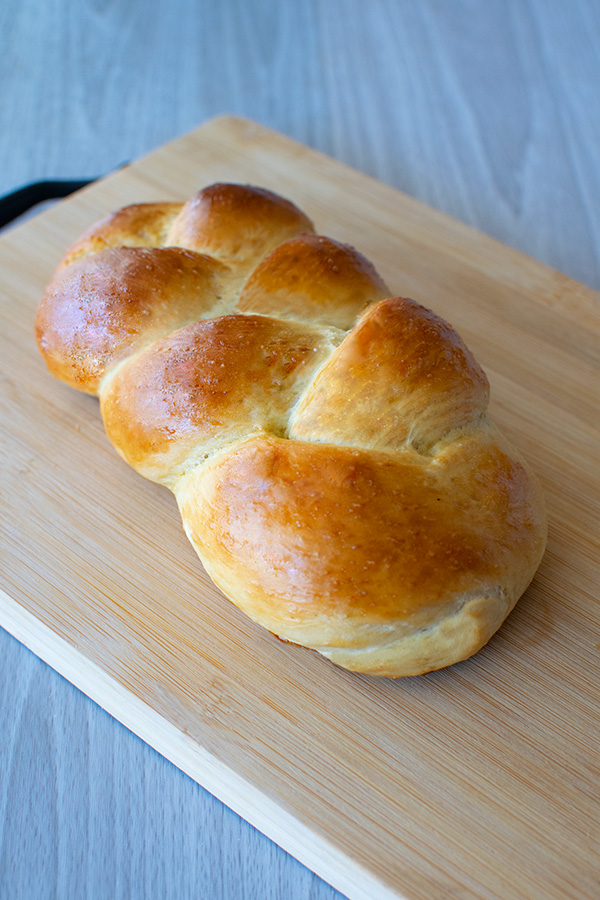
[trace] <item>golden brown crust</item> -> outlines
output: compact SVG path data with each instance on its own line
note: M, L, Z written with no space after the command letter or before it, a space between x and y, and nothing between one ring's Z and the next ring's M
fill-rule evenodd
M139 348L165 335L185 322L193 321L208 313L219 302L221 286L219 280L223 267L211 258L178 248L151 249L118 247L104 250L79 259L60 269L48 287L38 311L36 329L39 345L53 374L72 386L96 394L101 380L109 368Z
M176 494L186 531L217 586L250 616L284 639L304 644L351 670L398 677L444 667L473 654L492 636L529 583L543 554L546 532L544 505L536 478L487 418L488 380L470 352L448 323L412 300L391 297L371 264L352 248L313 234L311 222L292 203L258 187L218 184L205 189L185 204L141 204L105 217L68 250L40 305L35 330L51 372L75 387L99 395L107 433L120 454L142 474L168 486Z
M320 372L296 412L291 428L291 436L301 440L319 441L391 451L407 442L422 452L426 452L449 431L467 426L486 411L489 392L487 378L464 343L452 328L432 312L409 299L393 297L370 308Z
M82 257L115 247L155 247L162 246L168 229L181 209L182 203L146 203L131 205L109 214L89 229L70 247L61 260L61 266L68 265Z
M544 521L540 514L538 493L527 469L500 447L495 430L490 428L462 436L427 461L410 449L390 454L266 437L254 437L191 473L177 485L176 493L188 536L209 563L209 570L216 583L250 615L278 635L320 650L371 651L374 636L383 647L451 618L472 599L486 597L490 600L478 614L478 632L486 641L496 629L500 608L503 619L530 581L532 562L540 559ZM444 666L456 661L454 644L445 650ZM402 674L390 668L385 674Z
M350 329L366 305L389 296L388 290L370 262L353 248L319 235L306 234L285 242L273 251L253 272L242 291L238 305L239 311L287 317L334 326L341 329Z
M241 185L215 184L202 190L184 205L171 227L166 239L167 243L195 250L228 262L235 262L254 267L262 258L281 243L304 232L313 232L312 223L294 204L265 189Z
M152 345L121 367L102 393L101 404L105 427L112 442L131 465L147 477L169 484L195 462L201 462L223 446L242 440L249 434L259 432L281 433L285 431L289 409L315 371L331 353L332 341L326 332L261 316L244 316L237 314L190 324Z

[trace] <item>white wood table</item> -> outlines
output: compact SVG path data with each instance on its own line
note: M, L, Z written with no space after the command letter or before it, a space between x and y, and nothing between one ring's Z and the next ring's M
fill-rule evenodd
M80 3L3 0L0 17L0 195L42 178L86 178L107 172L220 113L235 113L257 120L371 174L595 288L600 288L600 7L593 1L394 2L265 2L174 0L167 2ZM340 895L219 803L6 634L0 631L0 898L183 898L331 898Z

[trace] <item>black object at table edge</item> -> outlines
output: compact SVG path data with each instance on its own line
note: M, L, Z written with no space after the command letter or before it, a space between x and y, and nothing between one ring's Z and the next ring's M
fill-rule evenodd
M92 179L72 181L62 180L53 180L36 182L22 187L0 198L0 229L4 227L40 203L50 200L63 198L85 187L98 179Z

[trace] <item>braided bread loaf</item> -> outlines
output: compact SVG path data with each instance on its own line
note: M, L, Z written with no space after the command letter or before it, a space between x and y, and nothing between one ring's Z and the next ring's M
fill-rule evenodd
M490 639L530 582L543 554L546 528L543 503L535 477L487 417L488 381L467 347L448 324L412 300L393 298L371 264L352 248L315 234L311 222L291 203L261 188L219 183L203 190L187 202L132 205L98 222L68 250L41 303L36 324L38 343L52 374L76 388L98 395L107 434L119 453L142 475L167 486L175 494L188 536L216 585L241 609L276 635L315 650L351 670L395 677L424 673L469 657Z

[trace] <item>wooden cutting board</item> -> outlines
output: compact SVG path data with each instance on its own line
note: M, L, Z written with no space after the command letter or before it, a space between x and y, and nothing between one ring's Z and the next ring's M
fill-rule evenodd
M338 163L250 122L227 117L209 123L9 232L0 240L2 490L0 624L142 738L350 898L550 900L599 897L600 791L598 541L600 296L562 275ZM533 584L497 636L473 659L442 672L396 682L352 675L301 648L285 645L251 623L211 585L185 537L174 501L167 491L143 480L118 459L104 435L95 399L77 393L49 377L33 340L33 321L39 298L66 245L102 213L138 200L183 199L215 179L251 182L282 192L307 212L319 231L359 247L375 264L395 293L411 296L441 314L460 331L490 376L494 418L535 467L546 490L550 519L549 549Z

